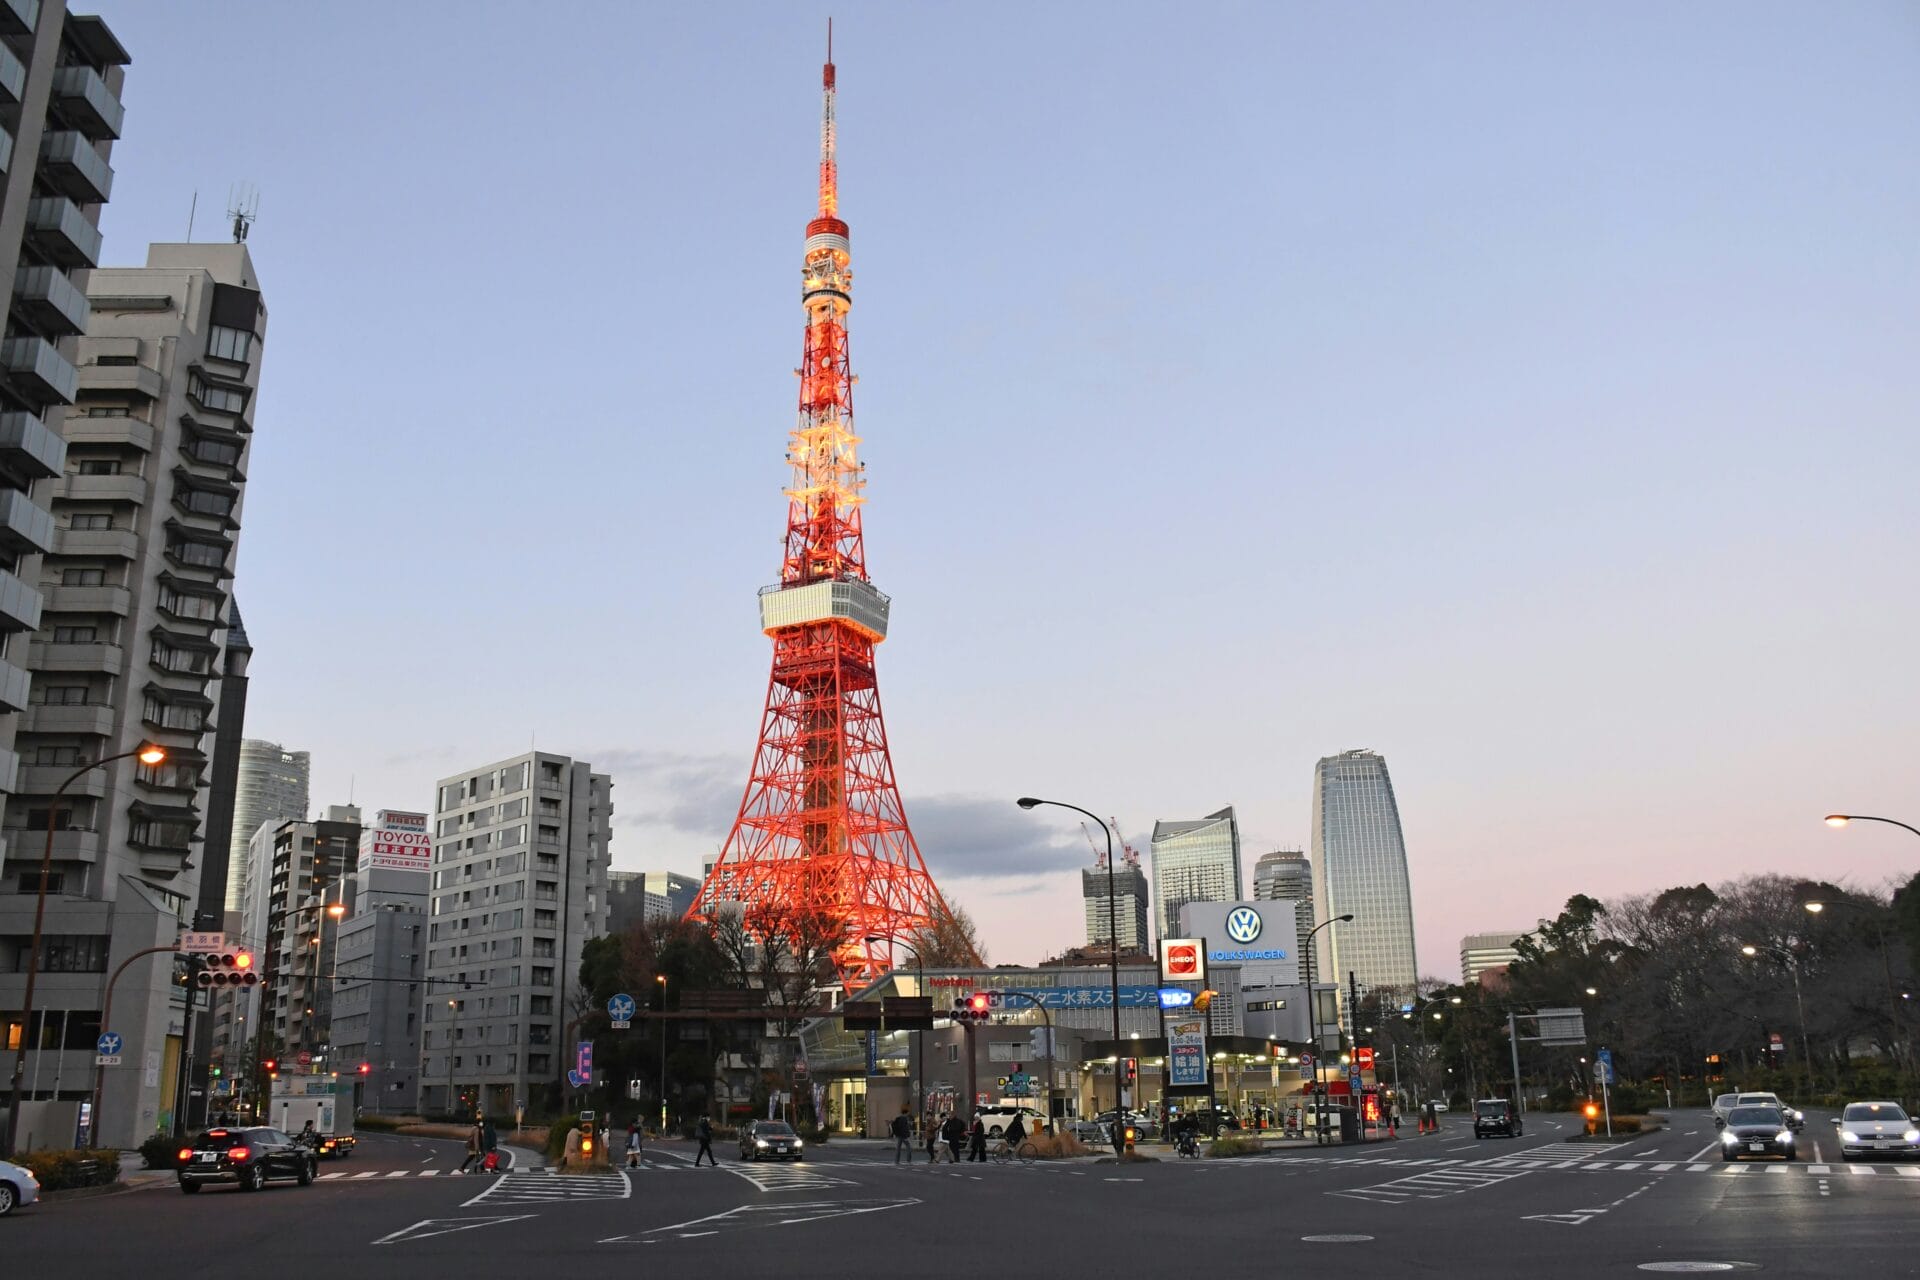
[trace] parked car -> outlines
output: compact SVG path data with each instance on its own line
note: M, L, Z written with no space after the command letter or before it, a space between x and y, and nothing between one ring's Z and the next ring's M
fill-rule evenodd
M36 1176L27 1168L0 1159L0 1217L6 1216L16 1208L34 1204L39 1197L39 1186Z
M997 1140L1016 1116L1020 1119L1024 1135L1029 1137L1046 1129L1046 1121L1039 1111L1029 1106L1006 1104L988 1104L976 1108L976 1113L983 1120L988 1140Z
M1242 1130L1243 1124L1234 1113L1224 1108L1197 1107L1181 1113L1185 1116L1190 1116L1198 1122L1201 1132L1210 1138L1218 1137L1221 1132Z
M1523 1134L1523 1121L1510 1102L1503 1098L1479 1100L1475 1101L1474 1134L1477 1139L1492 1136L1502 1136L1516 1139Z
M804 1142L788 1123L776 1120L756 1120L743 1125L738 1133L740 1159L757 1161L766 1158L789 1158L795 1161L803 1160Z
M1759 1106L1773 1107L1781 1112L1789 1129L1797 1132L1804 1126L1804 1117L1802 1113L1787 1105L1775 1094L1771 1092L1738 1093L1733 1105L1738 1107Z
M1098 1114L1094 1119L1099 1128L1099 1142L1109 1145L1114 1141L1113 1131L1116 1115L1121 1116L1121 1123L1133 1127L1137 1139L1151 1139L1158 1131L1151 1119L1143 1114L1132 1112L1119 1112L1109 1109Z
M1899 1105L1888 1100L1848 1103L1839 1117L1833 1120L1839 1136L1843 1161L1874 1155L1903 1156L1920 1155L1920 1130Z
M1724 1120L1715 1120L1722 1130L1722 1161L1732 1162L1748 1158L1778 1158L1789 1161L1795 1158L1795 1135L1787 1128L1784 1115L1776 1106L1735 1106Z
M1736 1093L1726 1093L1717 1096L1711 1105L1711 1112L1716 1122L1724 1122L1726 1118L1737 1102L1740 1095Z
M181 1192L193 1195L210 1183L233 1183L243 1191L261 1191L270 1179L292 1180L301 1186L312 1185L317 1175L317 1162L311 1151L284 1133L268 1127L218 1128L206 1131L178 1152L177 1176Z

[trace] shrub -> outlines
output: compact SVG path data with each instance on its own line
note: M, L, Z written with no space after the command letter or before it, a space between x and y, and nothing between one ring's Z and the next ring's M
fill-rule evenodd
M549 1162L557 1163L564 1153L567 1133L580 1122L577 1114L559 1116L549 1127L545 1150L545 1154Z
M356 1129L379 1132L397 1132L403 1123L400 1118L382 1115L363 1115L355 1119Z
M1069 1132L1052 1133L1048 1132L1027 1139L1036 1149L1037 1159L1061 1159L1092 1154L1091 1149Z
M811 1145L825 1145L829 1140L829 1131L816 1125L811 1125L799 1130L804 1141Z
M55 1191L92 1186L108 1185L118 1180L120 1171L119 1151L115 1149L90 1150L41 1150L28 1153L18 1158L38 1179L42 1191ZM171 1145L173 1140L169 1137L169 1158L177 1148Z
M1234 1136L1221 1136L1209 1143L1204 1154L1210 1158L1228 1158L1256 1154L1263 1150L1260 1141L1251 1138Z
M177 1162L177 1153L180 1149L180 1142L167 1134L154 1134L141 1142L138 1149L143 1161L143 1167L148 1169L173 1168Z

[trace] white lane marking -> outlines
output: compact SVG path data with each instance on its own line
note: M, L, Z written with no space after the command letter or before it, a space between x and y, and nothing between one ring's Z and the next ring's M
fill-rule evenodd
M1878 1171L1876 1168L1870 1166L1858 1164L1851 1165L1850 1172L1855 1175L1863 1175L1870 1176L1877 1175Z
M1717 1140L1708 1144L1693 1156L1690 1159L1697 1162L1722 1144Z
M355 1180L374 1178L379 1176L378 1171L372 1171L350 1175Z
M526 1219L535 1215L515 1215L484 1218L454 1219L426 1219L375 1240L371 1244L380 1245L429 1237L494 1224Z
M1688 1165L1687 1172L1704 1172L1710 1170L1712 1166L1706 1164L1694 1163Z
M1807 1165L1809 1173L1820 1175L1830 1174L1831 1170L1829 1165L1821 1163Z
M423 1177L430 1177L437 1176L440 1171L435 1169L420 1170L418 1176Z
M1916 1168L1911 1166L1899 1166L1895 1168L1898 1175L1904 1177L1920 1177L1920 1168Z
M395 1170L384 1175L388 1178L408 1176L415 1171L405 1170Z
M319 1180L333 1180L343 1178L347 1176L343 1171L337 1171L320 1175Z
M1664 1162L1653 1165L1652 1172L1664 1172L1669 1171L1676 1167L1676 1162Z

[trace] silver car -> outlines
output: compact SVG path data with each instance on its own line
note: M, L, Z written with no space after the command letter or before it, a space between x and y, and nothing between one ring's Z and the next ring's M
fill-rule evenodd
M39 1186L36 1176L27 1168L0 1159L0 1217L7 1216L14 1208L34 1204L39 1197Z
M1898 1104L1888 1101L1850 1102L1833 1122L1838 1132L1843 1161L1874 1155L1905 1157L1920 1155L1920 1130Z

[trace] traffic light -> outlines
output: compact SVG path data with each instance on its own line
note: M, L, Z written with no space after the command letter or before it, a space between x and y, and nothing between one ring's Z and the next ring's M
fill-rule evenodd
M358 1074L363 1075L370 1075L370 1064L366 1062L362 1062L358 1067Z
M198 966L190 961L194 984L201 988L251 987L261 980L253 967L253 956L245 950L231 953L211 954L201 957Z
M1136 1082L1138 1074L1138 1058L1129 1057L1123 1060L1123 1073L1124 1081L1130 1085Z
M967 998L956 1001L952 1016L955 1021L963 1023L977 1023L986 1021L990 1017L991 1003L990 995L985 992L974 992Z

